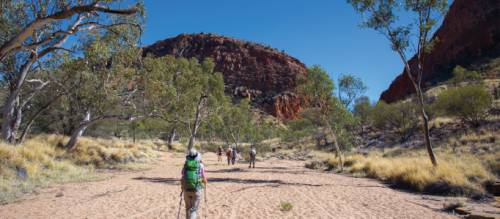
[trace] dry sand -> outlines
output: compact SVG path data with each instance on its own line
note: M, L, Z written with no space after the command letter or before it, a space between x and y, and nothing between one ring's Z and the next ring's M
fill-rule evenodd
M218 162L214 154L205 154L204 158L207 165L209 181L208 192L208 210L202 201L200 210L201 218L205 218L204 212L208 212L208 218L455 218L455 216L440 211L442 203L422 196L403 192L391 189L376 181L372 180L309 170L304 168L304 163L299 161L269 160L257 163L257 168L250 170L245 162L230 167ZM42 190L36 194L29 195L21 202L0 206L0 218L176 218L178 209L180 188L178 180L184 158L179 154L165 154L164 158L151 170L139 172L114 173L112 178L103 181L65 184ZM293 206L292 211L282 212L279 207L281 202L290 202ZM180 218L184 218L183 209Z

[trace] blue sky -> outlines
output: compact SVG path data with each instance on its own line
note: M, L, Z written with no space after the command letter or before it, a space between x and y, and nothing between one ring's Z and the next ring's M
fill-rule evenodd
M345 0L198 0L145 0L147 13L147 20L146 27L142 40L142 44L147 45L163 39L173 37L182 33L215 33L259 43L266 44L284 51L300 60L309 66L318 64L327 70L332 78L336 80L340 74L352 74L361 78L369 88L366 94L372 100L377 100L381 93L402 70L402 63L396 54L390 50L388 41L381 35L370 29L361 29L359 25L360 17Z

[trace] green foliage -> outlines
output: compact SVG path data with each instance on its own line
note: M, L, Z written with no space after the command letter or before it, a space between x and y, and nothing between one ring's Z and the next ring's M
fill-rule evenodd
M416 41L418 53L431 51L434 44L430 39L432 37L429 33L437 23L440 16L446 13L448 0L408 0L403 2L382 0L347 0L348 3L351 4L358 13L362 14L364 19L361 24L362 27L373 29L388 37L391 43L391 48L402 56L404 62L412 40ZM411 19L411 23L404 23L398 20L400 13L409 13L417 14L416 19ZM412 36L418 36L414 40Z
M144 81L143 88L147 99L146 108L147 114L163 120L168 123L170 127L174 127L194 139L203 122L212 116L217 114L221 109L220 104L227 98L224 93L224 85L222 75L214 71L214 63L210 60L206 60L200 63L195 59L176 58L171 56L166 56L158 58L150 57L145 58L141 72Z
M305 96L310 108L304 116L306 118L317 127L325 127L336 135L340 147L347 148L351 148L353 145L353 141L352 130L355 124L355 120L352 114L338 99L333 96L334 83L329 77L327 72L320 67L316 65L308 69L308 73L306 77L301 80L298 87L299 93ZM304 130L305 134L309 133L313 130ZM325 130L329 135L328 131Z
M309 104L314 107L321 107L326 106L329 101L332 97L333 92L334 88L334 83L330 78L327 72L318 65L315 65L308 69L308 74L304 77L299 79L299 85L297 91L306 97Z
M453 77L447 81L450 83L456 86L462 82L471 81L476 81L482 78L479 72L475 71L474 70L470 71L458 65L453 70Z
M367 125L371 124L371 119L370 114L372 110L373 106L372 106L368 97L364 96L357 98L354 103L353 110L354 117L356 118L356 122L360 125L361 131L363 134L363 127Z
M441 93L435 103L435 106L438 111L444 115L456 117L460 119L464 122L474 126L479 126L481 121L487 117L488 111L492 105L492 95L485 89L483 85L468 85L463 87L451 88Z
M102 36L94 35L94 40L90 41L83 47L83 57L74 58L67 56L62 59L61 64L52 70L50 78L53 82L50 89L45 90L39 97L37 101L46 102L43 98L51 99L54 94L61 93L62 97L57 101L51 112L45 114L40 120L52 127L45 128L55 131L62 129L62 133L70 135L89 115L88 120L96 120L113 115L130 115L133 111L133 106L129 100L134 95L134 88L129 86L136 78L137 72L134 65L137 52L137 48L131 48L125 43L116 42L116 37L113 33L113 36L107 35Z
M282 134L282 140L286 141L287 142L291 142L297 144L303 139L307 137L315 135L317 131L317 127L310 118L299 118L301 119L291 120L286 123L287 128Z
M417 116L418 114L417 109L418 109L415 103L408 101L391 104L387 104L383 101L379 101L374 107L371 113L371 117L373 121L375 127L381 130L388 130L394 133L398 136L400 141L403 142L407 140L414 134L417 129L418 123L419 121Z
M292 204L289 202L281 202L280 205L280 210L283 211L288 212L286 211L291 211L293 208L293 204Z
M221 111L218 121L215 121L214 125L218 128L219 134L225 141L238 146L241 141L248 141L250 136L249 135L253 126L253 122L251 116L249 101L245 99L240 101L240 103L236 105L229 103L224 104L224 107Z
M330 115L330 121L329 123L332 129L336 133L339 146L343 149L350 149L354 147L355 141L355 133L354 133L356 126L356 120L353 114L337 99L332 99Z
M362 80L360 78L353 75L347 74L349 75L341 75L338 82L338 86L339 88L338 93L339 99L345 107L349 108L353 101L358 97L366 92L367 88L364 84Z

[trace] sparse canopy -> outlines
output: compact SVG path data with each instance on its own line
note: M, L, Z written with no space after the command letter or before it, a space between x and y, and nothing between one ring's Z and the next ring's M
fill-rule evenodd
M354 100L365 93L367 89L363 82L360 78L353 75L348 74L346 75L341 75L339 78L338 86L339 88L338 93L339 99L345 107L349 108Z
M319 119L320 125L325 127L328 133L332 136L334 144L342 171L343 168L342 154L339 145L336 131L341 131L341 127L340 122L342 122L341 117L342 119L345 111L347 114L347 110L344 111L342 105L333 95L334 82L329 77L326 71L316 65L308 69L308 73L306 77L302 78L299 82L298 91L305 99L307 103L313 110L317 110L319 114Z
M431 31L441 16L444 15L447 9L448 0L408 0L404 1L386 0L347 0L354 8L357 12L363 15L362 27L373 29L386 37L391 42L391 49L398 54L405 67L405 73L408 79L414 87L418 102L423 123L424 137L431 162L436 166L437 162L432 147L429 131L429 119L426 113L424 95L421 84L424 73L423 65L426 53L431 51L434 44L438 42L437 38L432 39L432 35ZM398 13L403 12L409 13L414 16L411 23L405 23L398 19ZM416 66L410 66L408 56L415 53L417 62Z

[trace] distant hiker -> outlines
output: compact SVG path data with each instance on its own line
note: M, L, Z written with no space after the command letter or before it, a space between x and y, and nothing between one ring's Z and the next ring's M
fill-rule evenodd
M228 167L231 163L232 157L233 152L231 147L228 147L227 151L226 149L226 154L228 165Z
M253 168L255 168L256 154L257 153L256 150L255 146L252 146L249 152L249 168L252 168L252 164L253 164Z
M181 186L184 193L185 204L186 210L186 219L197 219L197 212L201 198L202 190L206 187L207 183L207 179L205 173L205 168L201 159L201 155L193 148L187 154L185 163L183 167L182 172Z
M232 155L231 160L232 165L234 165L236 161L236 159L238 155L238 153L236 147L233 147L232 151Z
M222 160L223 150L222 146L219 146L217 150L218 162L221 162Z

